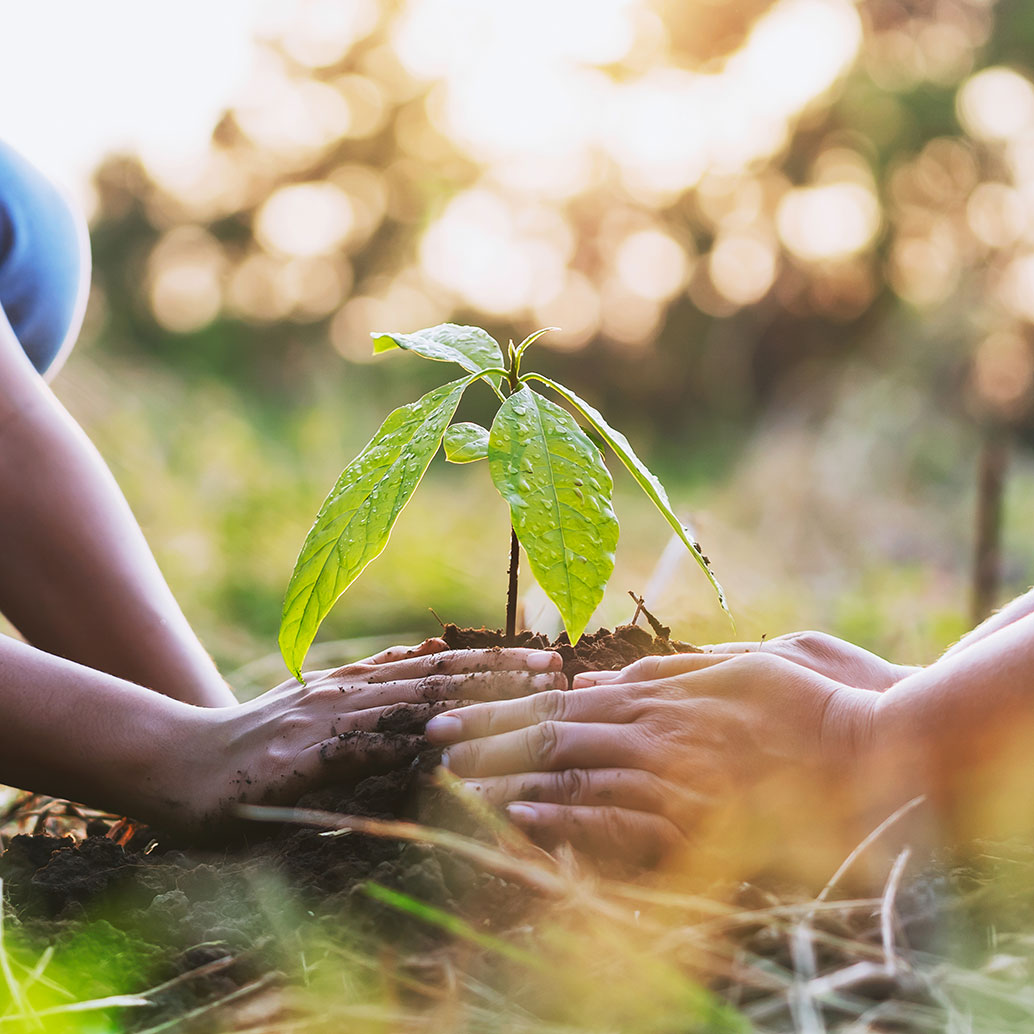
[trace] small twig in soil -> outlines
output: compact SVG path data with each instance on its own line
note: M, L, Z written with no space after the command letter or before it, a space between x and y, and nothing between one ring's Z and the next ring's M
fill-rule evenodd
M637 595L629 589L628 594L637 603L637 609L632 621L633 626L635 624L641 612L647 619L656 637L665 642L669 640L671 631L670 627L661 624L657 618L646 608L644 596Z
M441 618L433 608L429 607L428 609L441 626L444 631L447 627L445 622Z

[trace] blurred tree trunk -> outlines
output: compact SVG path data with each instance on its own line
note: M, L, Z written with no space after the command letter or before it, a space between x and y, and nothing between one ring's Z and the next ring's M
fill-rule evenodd
M998 600L1001 578L1001 543L1004 490L1010 449L1009 433L1002 426L991 424L985 430L978 460L977 506L973 573L972 618L975 625L982 621L992 612Z

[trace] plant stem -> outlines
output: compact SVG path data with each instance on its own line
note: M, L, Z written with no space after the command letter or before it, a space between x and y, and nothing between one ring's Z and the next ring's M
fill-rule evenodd
M516 621L519 557L519 543L515 530L511 527L510 561L508 572L508 585L505 638L508 642L512 642L516 636Z
M505 637L507 642L514 642L516 635L516 620L519 562L519 543L515 529L511 526L510 559L508 573L508 584ZM510 394L520 390L520 385L518 377L518 363L512 356L508 373L508 385Z

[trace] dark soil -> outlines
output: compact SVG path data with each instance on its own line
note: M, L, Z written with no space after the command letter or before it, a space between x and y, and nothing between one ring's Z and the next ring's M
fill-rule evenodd
M656 637L641 627L633 625L621 625L612 632L601 628L597 632L583 634L575 647L571 647L567 634L563 633L552 643L543 635L525 631L517 634L513 642L507 643L499 631L486 629L460 629L451 623L444 627L443 637L451 649L469 649L488 648L504 645L524 648L553 649L559 652L564 660L563 669L569 680L583 671L618 669L642 657L699 651L694 645L665 637Z
M459 917L480 932L504 931L530 918L536 903L528 889L478 869L446 851L355 833L330 838L306 827L256 827L250 844L223 851L177 849L159 831L139 828L123 846L104 834L79 841L46 835L15 836L0 859L9 919L32 948L77 943L86 931L105 942L94 954L99 965L83 969L82 996L124 993L175 980L138 1023L149 1027L282 970L287 982L297 977L300 928L321 930L364 951L391 952L432 970L454 935L372 900L363 887L371 880ZM429 748L405 768L364 779L358 785L330 786L305 795L297 806L358 816L418 819L475 834L479 824L452 799L427 784L441 754ZM693 649L690 645L656 638L639 627L622 626L613 635L603 630L585 635L573 649L564 635L553 645L543 637L522 632L515 645L559 649L569 678L580 671L618 668L641 656ZM500 632L462 629L449 625L444 636L451 647L498 647L504 643ZM410 735L424 730L408 727L382 730Z

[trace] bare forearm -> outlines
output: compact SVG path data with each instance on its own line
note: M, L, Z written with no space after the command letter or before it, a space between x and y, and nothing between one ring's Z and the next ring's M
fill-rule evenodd
M1016 598L964 636L945 653L944 657L952 657L1003 628L1034 612L1034 588Z
M40 380L20 369L9 358L0 361L5 390L18 395L18 405L0 409L0 537L5 545L0 560L0 609L31 643L45 650L193 703L219 707L233 703L233 696L189 626L165 582L125 500L97 451Z
M172 816L188 807L189 801L173 799L177 793L185 793L191 772L201 759L191 757L194 729L210 711L188 705L114 677L53 656L9 638L0 637L0 783L34 790L145 819Z
M1028 613L970 643L965 650L954 652L897 684L881 696L874 712L873 743L870 777L887 792L910 796L925 792L938 804L943 815L968 835L1013 833L1034 825L1034 812L1031 807L1029 759L1034 748L1034 614Z

